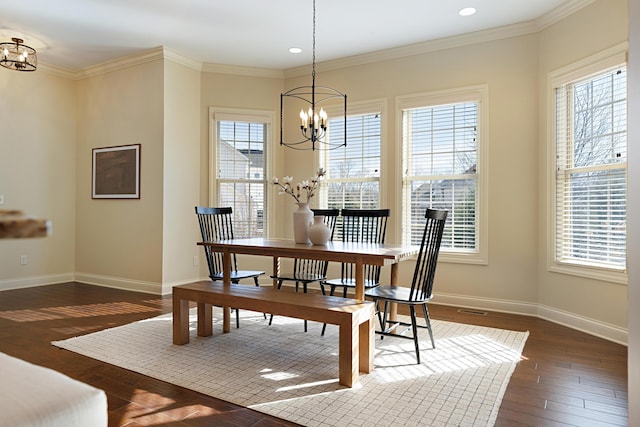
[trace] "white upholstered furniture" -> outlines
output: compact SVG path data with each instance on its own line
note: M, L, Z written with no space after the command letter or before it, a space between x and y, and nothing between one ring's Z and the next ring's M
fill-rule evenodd
M0 427L106 427L108 423L107 400L104 391L78 381L51 369L46 368L0 353Z

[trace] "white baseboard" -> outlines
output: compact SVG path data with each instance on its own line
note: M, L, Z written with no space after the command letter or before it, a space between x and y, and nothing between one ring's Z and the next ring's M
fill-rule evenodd
M0 280L0 291L18 289L40 286L70 282L74 281L74 273L66 273L62 274L58 274L42 276L34 276L15 279Z
M540 318L608 340L626 346L628 342L628 330L624 328L571 313L556 308L533 303L449 294L435 294L432 302L436 304L530 316ZM0 291L55 284L75 281L88 284L131 291L160 295L171 294L173 286L207 279L206 277L169 283L148 282L122 278L83 273L68 273L53 275L27 277L18 279L0 280Z
M194 282L207 279L197 278L169 283L164 283L141 281L123 278L82 273L75 273L75 281L82 283L118 289L132 291L147 293L158 295L167 295L172 293L173 286Z
M83 273L75 273L75 281L82 283L106 287L124 290L155 294L161 294L162 287L161 283L154 282L140 281L131 279Z
M542 305L538 305L538 317L556 323L614 342L626 346L628 345L628 329L581 316L555 308Z
M533 303L526 303L515 301L492 299L449 294L434 294L433 303L437 304L492 311L536 317L546 320L605 339L626 346L628 342L628 329L561 310L556 308Z

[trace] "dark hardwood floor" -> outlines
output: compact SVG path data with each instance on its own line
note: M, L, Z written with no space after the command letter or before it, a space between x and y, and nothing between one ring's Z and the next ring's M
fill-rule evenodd
M131 322L171 311L170 298L73 283L0 292L0 351L36 364L52 368L79 380L105 390L108 396L109 426L290 426L294 424L113 366L52 346L50 342ZM627 348L583 333L536 318L491 312L484 315L461 312L456 308L433 304L430 309L432 318L530 332L523 354L508 387L496 422L496 426L627 426Z

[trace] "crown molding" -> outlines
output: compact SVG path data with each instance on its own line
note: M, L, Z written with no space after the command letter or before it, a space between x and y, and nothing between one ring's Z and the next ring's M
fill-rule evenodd
M411 44L403 46L381 50L339 59L317 63L316 68L320 71L328 71L363 65L370 63L386 61L449 49L518 36L537 32L537 27L534 21L527 22L500 27L433 40ZM310 65L285 69L285 78L293 77L309 73Z
M42 72L67 79L72 80L77 80L77 72L73 71L63 68L51 65L45 63L39 62L37 72Z
M525 35L539 32L591 4L597 0L568 0L560 6L536 19L520 23L449 37L366 53L315 64L319 71L328 71L413 56L432 52ZM86 68L76 72L40 63L38 68L45 72L69 79L79 80L162 59L167 59L201 72L237 75L242 76L279 79L295 77L308 74L311 68L311 64L282 70L243 66L199 62L184 56L175 51L162 46L144 52L131 55Z
M201 72L203 71L203 64L201 61L197 61L183 55L169 48L163 47L163 58L167 59L195 70Z
M548 27L569 16L583 8L595 2L597 0L570 0L565 2L561 5L538 18L535 21L539 31L540 31Z
M281 79L285 77L285 73L283 70L252 67L220 64L208 63L204 63L202 71L204 72L211 73L230 74L243 76L256 77Z
M401 46L333 60L317 63L316 68L320 71L328 71L396 59L444 50L530 34L538 32L561 20L596 1L594 0L569 0L560 6L537 19L490 29ZM311 65L307 65L283 70L286 78L304 75L310 73Z
M147 51L123 57L110 61L83 69L76 73L76 79L79 80L88 78L112 72L147 63L163 59L164 57L165 47L157 47Z

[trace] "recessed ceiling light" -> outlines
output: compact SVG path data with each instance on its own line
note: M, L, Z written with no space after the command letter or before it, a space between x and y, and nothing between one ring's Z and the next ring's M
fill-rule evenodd
M293 54L298 54L302 52L302 49L297 47L291 47L290 49L289 47L289 52Z
M470 16L476 13L476 8L470 7L466 7L468 8L464 8L459 11L459 15L464 16Z

